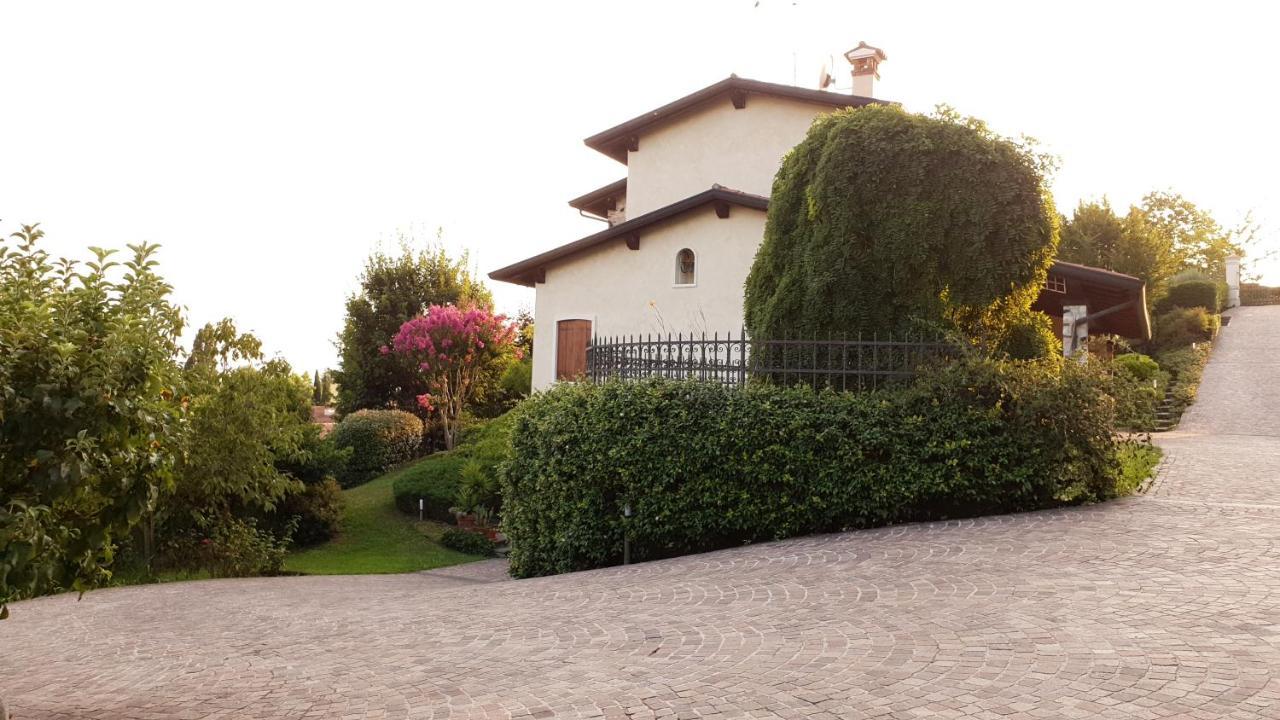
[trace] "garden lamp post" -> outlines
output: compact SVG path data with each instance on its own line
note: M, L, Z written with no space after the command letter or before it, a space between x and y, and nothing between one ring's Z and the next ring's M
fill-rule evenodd
M624 536L623 559L623 565L630 565L629 519L632 515L631 505L628 503L623 507L624 525Z

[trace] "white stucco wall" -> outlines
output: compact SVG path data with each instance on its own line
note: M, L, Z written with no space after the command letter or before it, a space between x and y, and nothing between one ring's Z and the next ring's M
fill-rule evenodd
M706 190L714 184L765 196L770 194L773 180L783 156L803 139L813 120L832 108L752 94L743 109L735 109L728 99L707 104L697 111L640 135L638 151L628 153L627 216L632 218Z
M739 332L742 325L743 285L763 236L765 212L733 205L729 218L719 219L710 204L641 234L640 249L632 252L620 238L546 268L546 282L536 285L533 389L544 388L554 382L556 359L556 323L561 319L586 319L593 322L593 332L600 335L648 333ZM674 287L676 253L686 247L696 253L696 286Z

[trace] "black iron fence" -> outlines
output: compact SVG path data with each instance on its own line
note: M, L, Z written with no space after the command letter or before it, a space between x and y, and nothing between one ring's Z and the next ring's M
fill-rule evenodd
M839 390L875 389L885 384L915 377L922 367L954 355L955 347L938 336L917 335L822 340L785 337L763 340L750 338L743 332L734 337L732 333L644 335L594 337L587 351L587 379L595 383L613 378L626 381L654 377L689 379L740 387L754 380L765 380L784 385L804 384L816 388L829 387Z

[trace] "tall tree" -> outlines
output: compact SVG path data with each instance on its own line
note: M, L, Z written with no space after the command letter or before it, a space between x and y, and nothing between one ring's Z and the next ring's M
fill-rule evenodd
M398 254L375 252L369 258L360 279L360 290L348 298L344 325L337 342L340 359L334 378L339 386L337 401L338 412L345 414L364 408L396 408L419 413L425 420L428 414L417 402L417 397L427 391L423 379L411 362L401 355L380 353L379 348L388 344L405 322L424 313L432 305L464 305L491 306L492 299L488 289L470 271L466 254L452 260L438 243L415 250L409 239L402 239Z
M171 289L155 271L154 245L131 246L132 258L122 263L112 261L110 251L93 248L95 260L81 265L68 261L53 262L37 245L43 233L34 225L13 234L13 243L0 239L0 620L7 616L6 602L60 589L88 589L108 577L115 542L152 507L161 489L169 484L185 438L176 344L183 325L180 310L170 300Z
M1143 198L1140 208L1148 223L1169 237L1179 261L1186 268L1199 270L1211 278L1220 279L1225 278L1225 258L1233 254L1244 254L1245 246L1253 243L1254 227L1247 220L1240 228L1223 228L1212 215L1177 193L1158 191L1150 193Z
M1132 207L1124 217L1117 216L1105 196L1101 201L1081 202L1070 219L1063 219L1058 259L1103 268L1139 277L1146 282L1149 300L1162 296L1169 279L1180 268L1179 256L1167 231L1152 222L1140 208Z

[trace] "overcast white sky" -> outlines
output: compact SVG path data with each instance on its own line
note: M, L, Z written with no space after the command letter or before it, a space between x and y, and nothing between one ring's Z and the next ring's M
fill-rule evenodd
M26 3L0 2L0 220L6 235L20 223L42 222L54 252L84 257L84 246L160 242L162 267L194 326L229 315L302 371L336 364L332 340L341 324L343 305L370 250L405 230L429 240L440 226L451 250L467 249L481 274L601 228L564 205L568 199L625 175L625 167L584 147L580 139L729 75L813 86L823 59L865 40L889 53L875 94L924 111L943 101L1006 132L1034 135L1063 160L1053 187L1060 209L1105 193L1122 208L1153 188L1173 188L1232 224L1251 208L1273 244L1280 238L1280 136L1276 130L1276 12L1257 2L881 2L734 0L699 2L388 2ZM532 291L491 282L501 310L532 306ZM1280 284L1280 265L1265 268L1267 281Z

